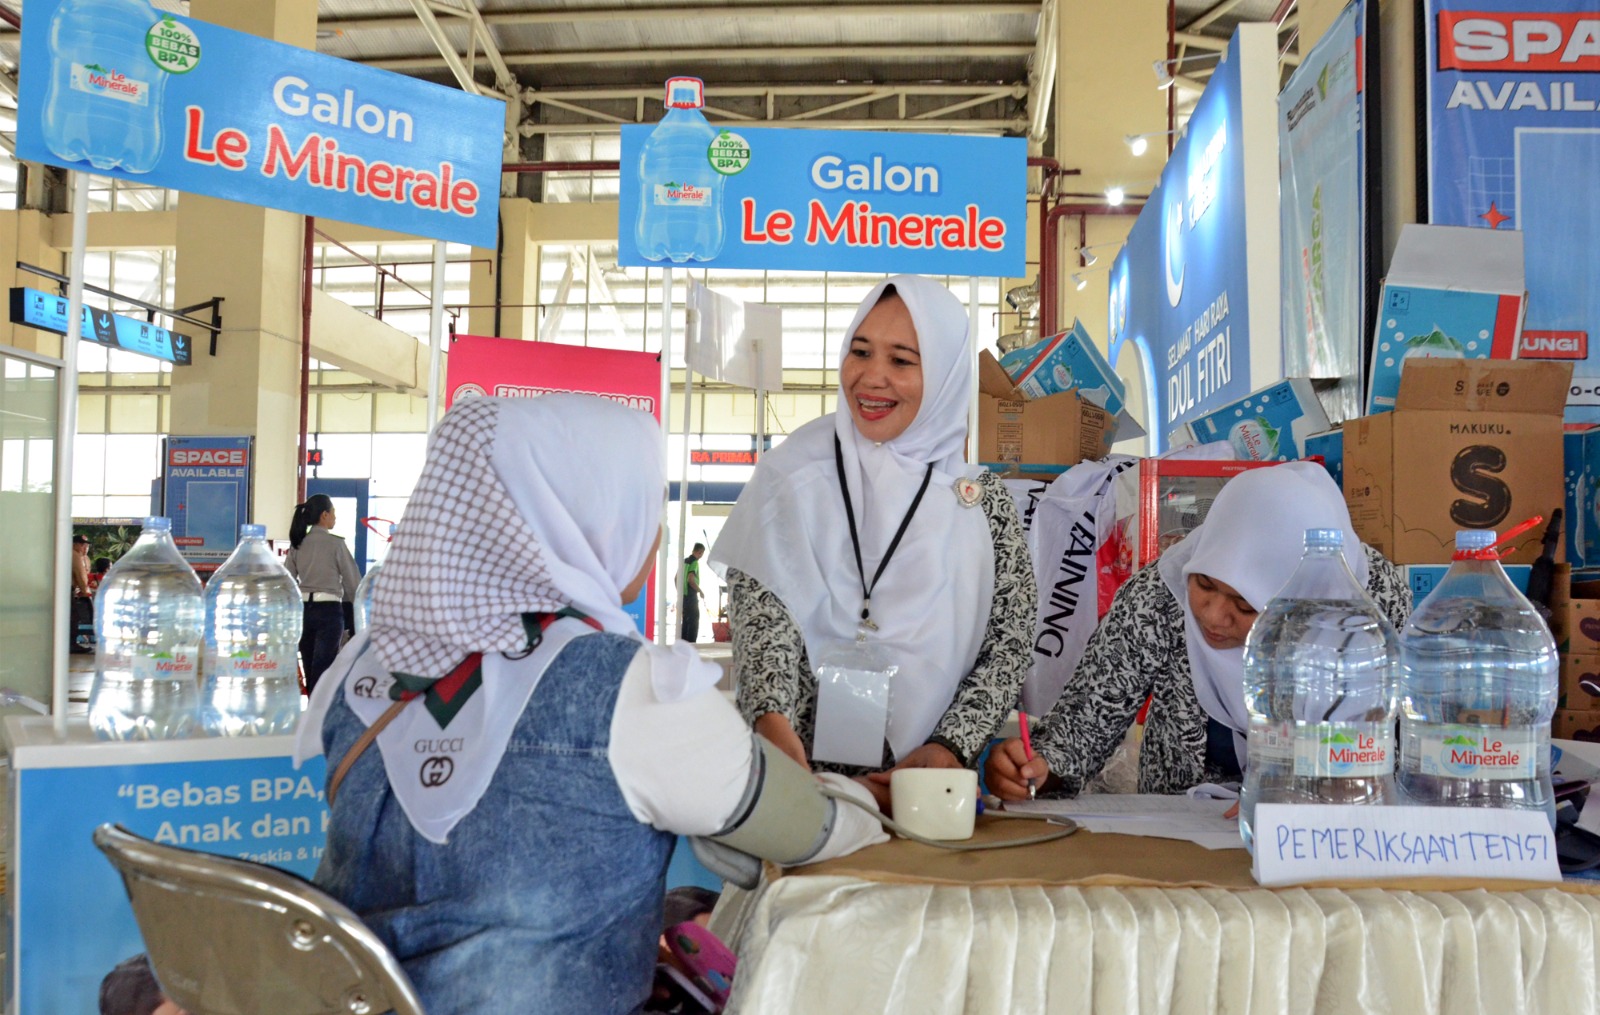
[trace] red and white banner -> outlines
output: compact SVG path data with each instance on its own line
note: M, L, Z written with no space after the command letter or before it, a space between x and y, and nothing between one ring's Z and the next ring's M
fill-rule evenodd
M481 336L457 335L450 346L445 389L447 408L459 399L474 397L531 397L558 392L594 395L646 412L661 420L660 392L661 376L659 359L656 354ZM654 573L637 600L625 606L648 638L654 630L656 577Z

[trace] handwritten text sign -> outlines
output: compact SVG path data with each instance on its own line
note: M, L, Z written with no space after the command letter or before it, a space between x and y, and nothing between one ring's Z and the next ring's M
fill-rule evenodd
M1253 875L1260 884L1270 887L1333 880L1451 877L1560 881L1552 830L1543 812L1464 808L1384 807L1263 804L1256 808Z

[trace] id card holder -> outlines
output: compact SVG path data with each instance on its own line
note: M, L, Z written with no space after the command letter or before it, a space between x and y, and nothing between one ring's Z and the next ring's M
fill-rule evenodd
M890 682L898 667L888 663L884 653L876 647L860 642L835 644L821 652L815 668L819 689L812 757L816 760L875 768L882 767L889 709Z

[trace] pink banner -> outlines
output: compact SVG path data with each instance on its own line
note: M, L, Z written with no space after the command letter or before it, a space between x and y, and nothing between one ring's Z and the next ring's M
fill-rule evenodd
M464 397L530 397L557 392L586 394L605 398L661 418L659 357L652 353L602 349L543 342L457 334L450 346L445 391L447 407ZM655 592L657 576L653 573L643 593L626 607L647 638L653 636L655 622Z

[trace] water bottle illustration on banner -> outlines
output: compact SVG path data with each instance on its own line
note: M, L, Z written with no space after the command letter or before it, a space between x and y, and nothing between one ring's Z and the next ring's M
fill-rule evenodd
M175 546L168 517L149 517L136 543L106 574L97 593L95 607L97 640L96 673L90 696L89 723L98 737L108 740L143 740L185 738L194 731L197 715L197 683L202 637L203 606L200 580Z
M1344 556L1344 532L1339 529L1308 529L1301 564L1252 626L1244 651L1244 694L1250 716L1248 764L1241 793L1240 830L1247 846L1252 848L1255 807L1262 803L1383 804L1393 802L1394 740L1399 652L1395 628L1357 582Z
M1535 609L1508 579L1494 549L1496 534L1486 529L1458 532L1453 564L1430 595L1416 607L1400 636L1402 671L1401 758L1396 777L1407 804L1522 809L1542 812L1554 823L1554 800L1550 769L1550 725L1557 699L1559 663L1553 638Z
M65 161L89 163L94 169L144 173L155 167L163 146L161 126L163 96L168 72L157 65L145 37L163 18L146 0L62 0L50 24L51 66L48 91L42 113L43 139L51 152Z
M712 166L710 151L719 134L702 115L704 82L692 77L673 77L666 82L666 114L641 147L639 171L640 189L635 241L641 255L647 259L681 264L693 261L710 261L718 255L724 243L722 173Z
M297 673L297 650L303 622L303 605L297 583L266 543L264 525L243 524L239 545L205 585L205 665L200 697L201 723L209 734L223 736L266 735L291 732L299 719L301 698Z

